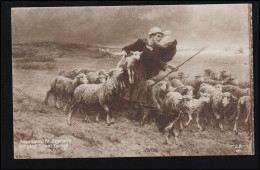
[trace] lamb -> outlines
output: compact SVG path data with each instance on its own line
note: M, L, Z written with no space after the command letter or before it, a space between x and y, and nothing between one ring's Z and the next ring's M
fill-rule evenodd
M80 69L74 68L73 70L69 71L65 72L67 71L60 71L58 75L63 76L68 78L73 79L78 75L79 75L80 71Z
M86 76L88 80L89 84L97 84L104 83L106 81L108 74L104 71L106 70L101 69L103 70L99 70L92 72L88 72L86 75Z
M126 66L128 73L129 79L129 83L132 84L134 83L134 68L136 61L140 60L140 54L141 56L142 52L137 52L139 51L132 52L131 50L130 55L131 55L130 57L126 57Z
M81 73L73 80L72 80L68 78L62 76L58 76L53 80L52 80L51 84L51 88L47 93L45 100L45 104L48 104L48 99L51 94L54 94L55 105L57 108L59 107L57 101L58 103L57 97L60 95L62 95L63 98L67 99L67 101L69 101L73 95L74 90L78 85L88 83L87 78L86 80L86 75L85 75L82 73Z
M193 99L194 106L194 110L193 112L189 112L188 116L189 120L188 121L185 125L186 126L190 125L189 124L192 120L192 114L196 114L196 122L198 127L201 131L203 130L200 124L199 123L199 118L201 114L204 110L206 105L207 104L211 101L210 100L211 95L206 93L202 93L200 98L198 99Z
M174 122L179 122L180 128L181 131L183 129L182 122L182 118L184 113L188 113L192 111L193 108L194 110L194 105L191 96L187 95L182 96L180 93L176 92L168 92L163 101L163 113L167 115L167 114L171 114L173 115L178 114L178 116L174 116L178 118L177 120L175 119L171 122L170 122L165 130L167 130L166 135L165 133L165 138L167 142L169 141L168 136L170 135L170 131L176 123ZM176 139L179 134L179 132L177 131L175 131L179 129L176 128L174 132L175 138Z
M135 51L130 51L129 56L130 57L124 56L122 57L120 61L117 65L116 68L124 68L122 69L127 70L128 75L129 79L129 83L132 84L134 83L134 68L135 64L139 59L140 61L140 57L142 53L143 52Z
M78 108L82 105L84 105L88 107L92 105L98 105L102 107L106 112L107 116L106 121L107 125L109 125L114 122L114 120L108 107L108 105L112 100L118 91L117 88L120 88L119 81L123 72L123 69L119 68L110 71L108 75L108 79L104 83L100 84L84 84L77 87L74 92L74 99L70 104L68 116L68 125L71 125L71 119L73 111ZM99 119L99 113L96 117L96 121L100 120ZM85 119L89 120L87 113ZM110 117L112 118L110 122Z
M222 85L221 88L223 92L228 92L232 93L235 97L239 99L240 97L245 96L249 96L250 94L250 89L248 88L242 89L233 85Z
M251 101L250 96L243 96L238 100L237 109L237 115L235 119L234 129L233 130L236 135L238 134L238 121L241 114L241 113L245 112L246 114L245 124L249 125L248 126L248 130L250 134L251 135L252 135L253 129L252 127L253 121L251 114L252 111L251 106Z

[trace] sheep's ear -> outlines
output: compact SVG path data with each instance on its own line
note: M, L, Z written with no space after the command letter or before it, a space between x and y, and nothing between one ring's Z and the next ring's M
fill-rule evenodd
M130 54L133 54L135 52L131 51L130 50Z
M139 54L141 55L143 52L142 50Z
M178 100L183 100L184 98L185 97L182 97L178 98Z

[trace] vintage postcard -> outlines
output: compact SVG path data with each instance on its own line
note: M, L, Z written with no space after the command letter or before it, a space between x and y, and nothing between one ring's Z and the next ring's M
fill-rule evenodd
M126 6L35 7L11 8L13 87L13 123L14 159L53 158L98 158L121 157L196 156L238 155L255 155L254 127L252 31L252 12L250 4L205 4L201 5L162 5Z

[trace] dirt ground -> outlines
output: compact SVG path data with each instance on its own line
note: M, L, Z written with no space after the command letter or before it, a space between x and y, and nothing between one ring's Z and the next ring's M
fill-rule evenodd
M85 122L83 115L77 114L73 117L72 126L67 126L67 115L61 110L54 108L52 104L46 106L43 103L46 93L49 89L51 80L62 70L69 70L75 68L82 68L87 67L108 70L115 67L121 56L98 58L88 57L87 54L78 52L72 56L65 55L55 58L55 69L47 70L28 69L28 70L17 68L15 63L13 69L13 109L14 137L14 159L37 158L77 158L100 157L135 157L158 156L188 156L221 155L253 155L252 140L247 134L242 120L239 125L239 134L235 135L231 130L235 122L225 123L226 132L222 134L218 128L207 125L205 130L200 132L194 123L184 129L179 138L180 144L175 144L173 138L169 138L173 141L172 145L165 144L163 136L154 123L147 123L142 127L139 126L139 122L123 115L132 115L135 111L125 110L125 114L114 112L116 122L110 126L106 126L104 117L98 123L94 122L94 116L89 117L93 120L89 123ZM221 54L205 52L184 65L180 70L192 75L202 72L205 68L210 68L216 71L223 69L230 70L233 76L241 81L249 81L249 60L247 54L240 54L226 53ZM177 65L193 54L193 51L178 51L172 62Z

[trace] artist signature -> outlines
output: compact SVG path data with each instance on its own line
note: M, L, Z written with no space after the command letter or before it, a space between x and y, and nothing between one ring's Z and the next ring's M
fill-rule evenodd
M231 145L235 148L235 152L238 153L242 152L243 148L245 148L245 145L243 144L234 144L236 145Z

